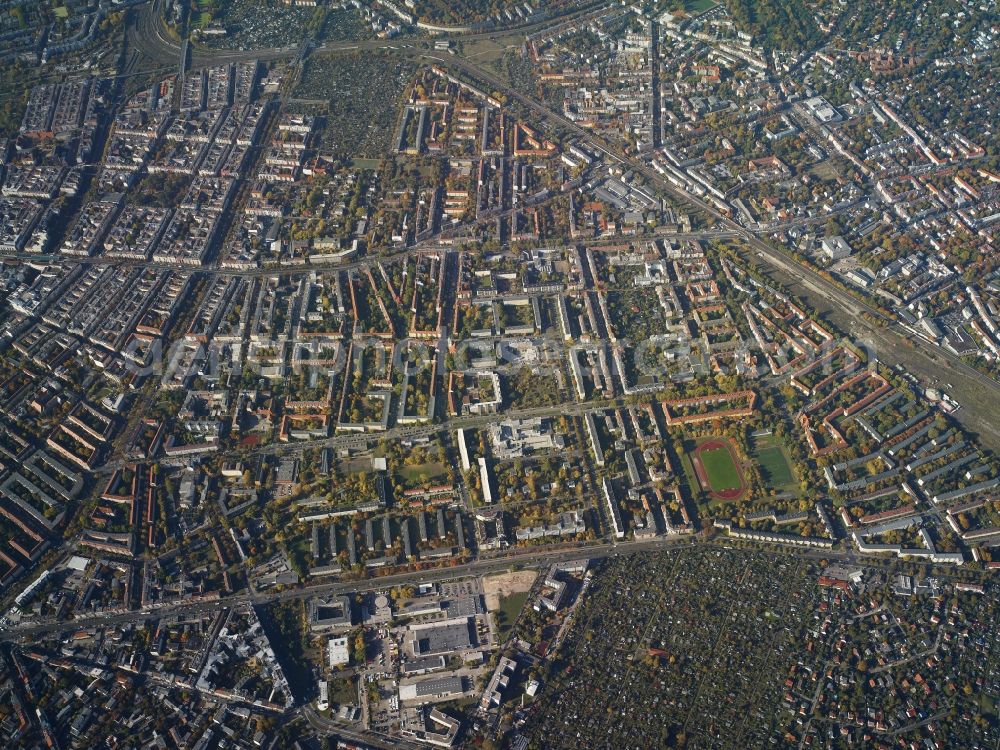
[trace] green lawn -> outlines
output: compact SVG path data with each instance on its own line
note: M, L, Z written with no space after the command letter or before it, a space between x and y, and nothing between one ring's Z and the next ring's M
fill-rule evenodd
M740 488L742 483L739 471L733 460L731 453L727 447L722 447L702 451L698 454L703 465L713 492L717 493Z
M770 488L777 489L793 483L794 479L792 472L784 453L780 447L773 446L762 449L756 453L756 458L760 466L764 480Z
M518 616L525 605L528 598L529 592L522 592L512 594L508 596L500 598L500 608L495 614L495 621L497 625L498 632L498 636L501 641L505 640L513 626Z
M447 467L443 464L439 462L430 462L422 464L406 465L400 466L399 470L399 474L406 484L410 486L414 486L422 484L425 482L433 483L447 480L448 472Z
M480 39L464 44L463 48L464 56L473 59L477 62L484 64L497 62L502 58L505 48L504 46L491 39Z
M311 559L311 539L305 535L301 535L292 539L291 543L288 546L288 552L293 566L297 565L299 570L307 570Z
M781 492L798 492L797 480L791 465L787 452L779 439L772 435L755 437L753 447L753 457L759 466L764 483L769 489Z
M683 486L687 488L689 499L697 501L701 488L692 464L690 453L686 452L679 456L684 478Z

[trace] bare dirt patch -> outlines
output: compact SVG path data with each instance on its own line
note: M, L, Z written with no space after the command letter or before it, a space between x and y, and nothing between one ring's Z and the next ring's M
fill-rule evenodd
M501 597L508 597L514 594L529 592L537 575L536 571L524 570L483 576L482 582L486 606L489 611L499 610Z

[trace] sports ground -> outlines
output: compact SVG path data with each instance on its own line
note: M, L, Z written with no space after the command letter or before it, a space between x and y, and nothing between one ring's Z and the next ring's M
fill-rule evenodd
M739 498L747 489L740 467L735 448L729 440L724 438L710 438L697 446L691 455L691 460L701 488L715 498L722 500L734 500Z

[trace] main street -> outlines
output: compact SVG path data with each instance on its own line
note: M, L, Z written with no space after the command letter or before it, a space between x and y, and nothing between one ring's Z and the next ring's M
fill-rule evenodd
M248 591L213 600L181 602L159 606L148 606L135 610L96 614L64 621L16 624L0 629L0 641L29 641L43 635L87 628L120 625L177 616L189 617L210 614L224 608L247 604L257 606L312 597L361 592L381 591L403 585L454 580L506 571L514 567L543 569L555 563L586 558L594 560L627 554L652 553L701 546L730 549L740 546L735 543L730 545L727 539L709 540L702 536L687 535L683 536L662 536L647 540L629 540L621 541L602 539L557 549L535 548L513 551L493 557L485 557L461 564L427 570L409 571L379 577L311 584L252 594ZM824 549L806 550L794 545L771 545L790 554L815 561L826 560L852 564L864 558L856 553ZM879 562L879 558L865 559L866 564Z
M63 630L128 623L177 615L192 616L210 613L226 607L249 603L260 605L309 597L382 590L405 584L444 581L505 571L515 565L544 567L556 562L574 559L606 557L623 551L648 552L688 545L693 542L693 537L660 537L649 541L610 542L605 540L554 550L533 548L528 551L495 557L477 559L466 563L428 570L406 572L372 578L321 583L259 593L255 597L248 591L215 600L187 602L147 607L138 610L90 615L69 621L16 625L0 631L0 641L34 637Z

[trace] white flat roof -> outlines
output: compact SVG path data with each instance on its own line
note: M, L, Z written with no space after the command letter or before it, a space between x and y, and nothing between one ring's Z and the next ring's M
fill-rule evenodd
M66 564L67 568L80 572L84 572L91 559L76 555L75 554Z

